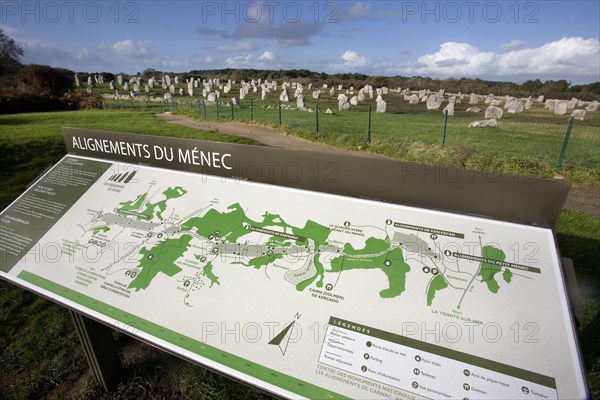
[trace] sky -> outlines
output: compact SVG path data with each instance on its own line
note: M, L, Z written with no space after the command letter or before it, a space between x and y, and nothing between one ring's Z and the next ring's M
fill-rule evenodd
M222 68L301 69L330 73L362 73L370 75L457 78L465 77L518 82L530 79L564 79L575 84L600 81L600 1L503 1L215 1L0 1L0 27L24 49L21 62L43 64L84 72L105 72L135 74L148 68L172 72Z

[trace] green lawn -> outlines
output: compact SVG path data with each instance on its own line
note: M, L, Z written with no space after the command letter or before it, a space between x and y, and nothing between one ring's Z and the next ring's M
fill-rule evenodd
M146 346L138 345L125 335L115 334L121 346L126 349L133 349L126 359L127 377L114 395L104 394L89 374L86 363L67 312L62 308L5 282L0 282L0 391L0 398L57 398L70 397L86 399L105 398L178 398L245 399L266 397L258 392ZM73 112L7 115L0 117L0 166L3 182L0 198L0 208L6 207L10 201L23 192L25 185L65 153L60 126L68 126L189 137L204 139L247 143L250 141L225 135L199 131L162 122L152 112L100 111L79 111ZM600 398L600 279L597 268L600 263L600 218L565 209L556 228L561 255L574 259L586 309L586 320L579 329L581 344L593 397Z

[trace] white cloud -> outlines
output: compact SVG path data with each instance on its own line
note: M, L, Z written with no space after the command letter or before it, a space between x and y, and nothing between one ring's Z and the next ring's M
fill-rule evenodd
M219 46L218 45L217 50L221 52L237 52L248 51L253 50L255 46L254 45L253 41L250 39L246 39L240 41L233 45L225 45Z
M274 53L270 51L266 51L257 59L260 61L274 61L276 57Z
M369 59L355 51L351 50L346 50L340 58L330 65L330 67L336 70L340 70L353 72L361 70L370 65Z
M242 55L234 57L229 57L225 59L225 63L226 63L228 67L237 68L246 67L250 64L252 60L252 56L248 54L244 55Z
M100 43L97 49L109 51L114 56L124 59L144 59L152 56L154 53L151 48L151 41L134 40L128 39L126 40L118 41L112 44Z
M555 77L589 77L597 81L600 68L600 41L596 39L586 39L579 37L564 38L536 48L514 50L503 53L490 52L482 51L467 43L448 42L441 44L439 52L424 55L418 58L416 63L402 65L394 72L411 75L427 75L437 77L466 77L470 76L485 77L498 77L504 79L533 76L538 77L550 76Z
M522 49L526 47L526 43L523 41L515 39L514 38L511 42L503 44L500 46L503 51L509 51L518 50Z

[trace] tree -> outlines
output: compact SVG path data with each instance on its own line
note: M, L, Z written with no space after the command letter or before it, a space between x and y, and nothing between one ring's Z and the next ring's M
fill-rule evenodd
M8 57L15 61L19 61L19 57L24 54L23 48L18 45L14 42L14 40L8 37L0 27L0 52L3 57Z
M17 76L17 81L19 85L19 90L23 93L29 93L51 98L58 98L73 88L74 83L73 76L73 72L65 69L55 68L45 65L29 64L21 69Z

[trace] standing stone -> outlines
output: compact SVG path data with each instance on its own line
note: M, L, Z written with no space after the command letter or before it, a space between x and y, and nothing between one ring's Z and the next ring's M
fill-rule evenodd
M365 99L364 91L361 89L358 94L357 96L357 100L358 102L362 102L366 100Z
M312 92L312 95L313 99L319 99L320 95L320 91L318 90L316 90Z
M167 93L164 95L164 99L167 101L170 101L172 98L173 97L171 93Z
M480 108L476 107L470 107L465 111L474 113L478 113L482 110Z
M187 89L188 93L190 97L193 97L194 93L194 91L193 80L189 81L188 80Z
M129 91L129 83L127 82L125 82L123 86L123 90L125 91Z
M123 86L123 77L122 75L118 75L117 78L117 82L119 86Z
M469 124L469 128L474 127L498 127L497 120L494 118L491 119L482 120L478 121L474 121Z
M577 105L579 101L577 98L572 98L568 103L568 109L570 110L574 109Z
M454 104L455 103L451 102L443 109L443 113L447 112L447 115L450 116L454 116Z
M519 100L514 99L509 103L507 112L512 114L519 113L523 112L524 108L524 107L523 103Z
M145 87L145 92L148 93L150 92L150 86L147 84L145 84L144 89Z
M345 111L349 110L350 106L350 104L346 95L342 94L339 94L338 97L338 109L341 111Z
M139 84L135 83L133 87L133 92L138 93L139 93L140 89L139 91Z
M327 108L325 112L325 114L331 114L329 115L333 114L332 110L329 108Z
M174 85L170 85L169 88L169 93L172 95L176 94L175 93L175 87Z
M75 73L74 76L75 83L76 87L80 87L81 86L81 82L79 78L77 73Z
M478 103L478 99L477 94L473 93L471 93L469 97L469 104L476 104Z
M267 96L267 92L268 93L265 88L262 88L261 91L261 100L266 100Z
M350 100L350 104L354 106L358 105L358 98L357 96L353 96Z
M180 77L176 76L175 75L174 80L175 85L179 84L179 78Z
M182 96L184 95L184 92L183 88L179 88L179 95Z
M544 109L550 110L552 111L555 109L558 102L558 100L554 99L547 99L545 102Z
M279 97L280 101L285 102L289 102L289 96L286 88L284 88Z
M409 99L409 104L418 104L419 102L419 96L416 94L412 94Z
M214 92L210 92L212 93L208 93L207 98L207 102L212 105L214 105L215 104L217 100L216 95Z
M298 95L296 98L296 104L298 109L305 109L304 98L303 94L298 94Z
M167 86L171 86L172 84L171 77L169 75L165 75L163 80L166 82Z
M438 110L442 102L443 98L439 96L436 94L432 94L427 98L427 102L426 105L428 110Z
M598 101L594 101L589 104L588 105L586 108L587 111L594 112L598 110Z
M92 76L90 76L92 75L88 76L87 83L87 85L88 87L93 86Z
M376 113L385 113L387 108L387 103L383 100L376 102Z
M488 106L488 107L485 112L485 119L489 118L498 119L502 118L503 112L504 111L500 108L495 106Z
M587 110L580 109L576 109L575 111L574 109L571 115L574 119L582 121L585 119L586 111Z
M554 110L554 114L559 115L565 115L567 111L568 107L568 102L564 101L558 101L555 106Z
M333 97L335 93L335 91L333 87L330 89L330 96L331 96Z
M110 91L115 90L114 80L111 80L109 84L109 89L112 90Z
M544 102L544 95L540 95L537 100L537 102L541 103Z

